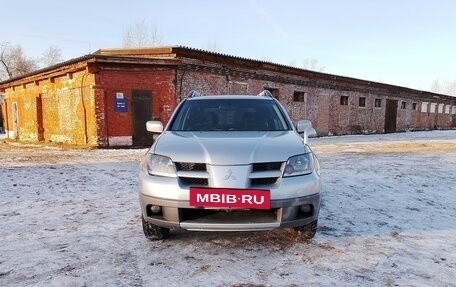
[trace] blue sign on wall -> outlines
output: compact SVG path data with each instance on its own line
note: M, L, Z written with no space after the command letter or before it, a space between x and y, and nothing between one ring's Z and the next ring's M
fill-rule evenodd
M115 112L127 112L128 110L127 99L123 98L115 98L114 103L114 108Z

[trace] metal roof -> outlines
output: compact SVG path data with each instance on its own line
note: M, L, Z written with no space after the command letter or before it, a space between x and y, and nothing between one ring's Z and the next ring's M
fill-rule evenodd
M200 58L209 56L224 59L236 60L246 64L256 64L260 66L264 69L278 69L278 72L299 75L303 75L331 81L342 81L365 86L365 85L378 88L400 90L404 92L410 92L432 96L442 96L450 98L455 98L452 96L439 94L431 92L367 80L332 74L314 71L267 61L241 57L222 53L178 45L172 46L162 46L138 48L124 48L100 49L91 54L89 54L37 70L30 73L0 82L0 85L15 81L22 78L25 78L61 68L80 62L87 61L91 59L95 61L104 59L107 63L108 61L117 62L113 59L131 59L131 63L137 63L139 59L169 59L178 59L184 56Z

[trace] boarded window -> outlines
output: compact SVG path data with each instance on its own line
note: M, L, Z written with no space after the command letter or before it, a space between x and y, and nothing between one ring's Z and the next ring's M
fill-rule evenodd
M305 92L295 91L294 92L293 97L293 101L296 102L304 102L305 100Z
M431 103L430 106L430 113L436 113L436 109L437 105L436 103Z
M359 100L359 107L365 107L366 105L366 98L364 97L360 97Z
M428 102L423 102L421 106L421 112L427 112L428 108Z
M248 94L248 84L244 82L242 82L230 81L228 85L229 89L229 93L235 95L243 95Z
M264 87L264 90L267 90L271 92L271 93L274 97L275 98L278 100L279 100L279 89L276 88Z
M348 105L348 96L341 96L340 99L340 105Z
M374 103L375 107L381 107L382 105L382 100L380 99L375 99L375 105Z
M438 104L438 113L442 114L443 112L444 104Z

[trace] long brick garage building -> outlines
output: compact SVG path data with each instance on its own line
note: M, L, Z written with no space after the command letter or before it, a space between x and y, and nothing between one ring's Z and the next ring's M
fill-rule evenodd
M89 146L114 146L149 145L152 139L145 129L145 121L152 119L158 119L166 123L180 100L192 89L208 94L256 94L265 89L269 90L284 104L294 121L310 118L320 136L328 135L362 133L381 133L412 130L424 130L455 127L456 107L456 98L449 96L335 75L310 71L271 63L176 46L139 49L117 49L103 50L0 83L0 92L4 95L1 108L7 138L33 142L53 142Z

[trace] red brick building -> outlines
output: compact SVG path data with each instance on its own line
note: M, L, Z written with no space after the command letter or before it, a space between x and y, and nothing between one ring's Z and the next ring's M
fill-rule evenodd
M300 69L261 61L247 59L183 47L158 47L142 49L121 49L103 50L0 83L0 91L4 96L1 109L8 138L34 142L45 141L90 146L149 145L152 139L145 129L145 121L157 118L166 123L177 104L191 89L210 94L256 94L265 89L270 90L287 108L293 120L311 119L319 135L362 133L378 133L455 127L456 98L402 87Z

